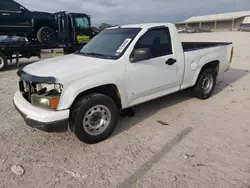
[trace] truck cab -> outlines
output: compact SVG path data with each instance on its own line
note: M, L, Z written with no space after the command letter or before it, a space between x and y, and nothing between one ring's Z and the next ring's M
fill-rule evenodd
M19 88L14 97L14 104L16 108L23 116L27 124L33 127L47 131L57 128L70 128L81 141L89 143L94 143L102 141L109 137L116 125L119 117L119 112L140 104L184 89L189 88L193 96L203 100L208 99L212 94L216 85L217 76L229 69L233 54L233 48L232 43L206 42L181 42L178 32L174 24L168 23L152 23L148 24L142 24L118 26L104 30L92 39L77 53L47 60L26 66L17 73L20 78Z
M89 42L90 38L91 39L99 33L95 31L94 31L91 26L91 19L89 15L82 13L68 13L62 12L58 14L65 14L68 18L68 22L69 22L67 27L68 31L66 34L68 37L69 42L72 42L72 45L75 47L73 52L81 49L83 45L84 45ZM66 22L66 20L62 20L61 22L67 23ZM60 40L60 29L58 33ZM58 21L60 21L61 20L59 18Z

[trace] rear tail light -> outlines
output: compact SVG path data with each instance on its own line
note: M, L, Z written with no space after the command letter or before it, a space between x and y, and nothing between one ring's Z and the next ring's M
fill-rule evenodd
M231 64L234 54L234 48L233 46L231 52L230 62Z

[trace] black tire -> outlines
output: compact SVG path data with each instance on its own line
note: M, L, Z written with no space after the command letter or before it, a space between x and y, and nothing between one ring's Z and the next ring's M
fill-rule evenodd
M5 70L8 64L8 61L5 55L1 53L0 54L0 71L1 71Z
M197 98L205 100L205 99L209 98L212 94L216 85L217 76L217 72L213 69L212 68L208 68L203 71L198 78L198 79L195 86L193 87L191 91L193 96ZM212 79L212 82L206 90L203 85L205 81L207 78Z
M71 110L69 122L70 126L70 130L73 130L74 133L79 140L86 143L91 144L97 143L102 141L106 139L110 136L114 129L117 123L119 115L119 111L116 105L112 99L104 95L100 94L91 94L86 96L85 96L80 99L73 105ZM100 123L100 121L99 120L99 125L101 124L100 129L102 129L102 132L97 134L98 135L94 135L93 136L94 132L90 133L89 132L93 130L94 131L93 127L91 125L91 120L90 120L93 115L89 118L88 114L94 114L95 112L94 113L88 113L91 109L96 110L101 109L99 110L103 110L102 107L103 107L109 110L110 117L108 121L106 117L106 119L109 123ZM99 131L97 125L95 131ZM94 108L98 105L101 105L101 107ZM104 112L102 115L106 114L105 113L105 109L104 108ZM105 125L105 128L101 128ZM85 119L86 115L88 118ZM95 113L100 113L102 112L97 112ZM86 121L87 123L84 122Z
M37 34L37 38L40 43L49 44L53 44L51 43L55 42L56 36L55 38L55 33L54 29L53 29L49 27L45 26L46 27L42 27L38 30Z

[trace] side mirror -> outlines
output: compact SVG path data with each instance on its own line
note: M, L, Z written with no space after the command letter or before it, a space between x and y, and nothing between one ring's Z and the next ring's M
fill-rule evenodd
M24 14L26 10L24 9L26 8L20 7L20 14Z
M134 63L135 62L146 60L151 58L152 56L151 52L149 48L138 48L140 49L135 49L132 53L130 57L130 61Z

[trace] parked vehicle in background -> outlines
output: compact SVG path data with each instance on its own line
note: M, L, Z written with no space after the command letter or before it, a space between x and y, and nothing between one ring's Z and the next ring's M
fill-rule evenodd
M55 35L56 39L52 44L47 40L52 40L45 36L47 32L45 32L44 38L47 42L41 43L34 41L27 41L25 37L7 36L2 38L0 42L0 71L5 70L8 64L9 59L12 63L13 56L20 58L24 57L25 58L29 58L33 56L37 56L40 57L40 52L42 49L46 49L63 48L65 54L69 54L81 49L83 45L85 45L89 40L95 36L98 32L94 31L90 26L90 18L88 15L80 13L67 13L63 11L54 14L54 19L56 20L57 28ZM18 27L12 28L12 32L21 28L17 26ZM2 28L4 28L0 27L0 32ZM43 35L41 31L41 36Z
M90 21L90 17L85 14L72 13L61 15L61 12L52 14L53 13L30 11L23 6L12 0L0 0L0 35L6 35L10 36L12 35L23 36L27 38L29 42L37 41L44 44L52 44L57 42L61 40L65 40L70 37L71 32L75 29L77 34L92 36L93 31L91 27ZM66 22L62 22L60 16L68 17L67 18ZM64 30L60 30L63 24Z
M212 30L212 28L208 26L203 26L203 32L211 32Z
M186 33L187 29L186 27L180 27L179 29L178 27L178 32L181 33Z
M14 35L23 36L27 37L30 42L33 38L37 38L41 43L52 43L56 40L56 36L57 24L54 14L42 12L32 12L23 6L16 2L12 0L0 0L0 35Z
M197 29L198 31L196 32L211 32L211 27L207 26L200 26L202 27L197 27Z
M205 26L191 27L187 26L188 27L178 27L178 32L181 33L200 33L205 32L209 32L213 31L211 29L211 27L207 26Z
M250 24L241 24L239 28L238 27L238 31L249 32L250 32Z
M195 31L195 33L202 33L203 32L203 28L201 27L194 27Z
M189 33L195 33L196 31L197 30L193 27L187 27L186 32Z
M233 48L232 43L200 42L181 42L176 27L169 23L143 24L112 27L101 32L88 43L77 53L51 59L28 65L18 71L20 79L18 91L14 94L14 104L16 108L22 115L28 125L45 131L68 130L68 126L82 142L95 143L108 138L113 131L117 123L120 111L151 100L185 89L190 88L193 96L204 100L211 96L216 85L217 76L229 69L233 54Z

